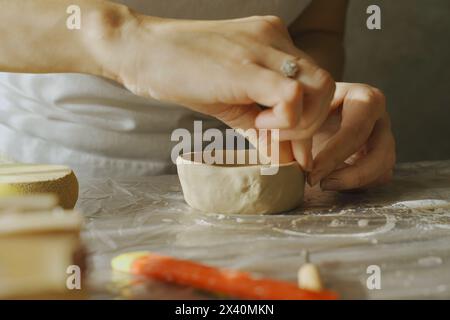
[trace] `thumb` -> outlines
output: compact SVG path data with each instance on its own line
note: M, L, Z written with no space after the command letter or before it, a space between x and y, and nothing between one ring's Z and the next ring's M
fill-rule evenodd
M272 143L279 143L279 156L278 158L280 163L286 163L294 160L294 154L293 156L291 145L289 141L279 142L272 139L267 139L266 134L260 134L260 130L256 129L255 124L255 120L259 113L262 112L262 108L256 104L252 104L248 105L230 105L217 108L213 115L215 117L237 131L240 134L249 129L255 129L258 135L245 135L248 140L258 151L263 150L272 150ZM267 154L259 154L263 157L267 157Z
M312 154L312 140L310 137L309 139L301 140L295 140L291 142L292 144L292 149L294 157L296 160L301 166L304 171L311 172L312 170L313 163Z

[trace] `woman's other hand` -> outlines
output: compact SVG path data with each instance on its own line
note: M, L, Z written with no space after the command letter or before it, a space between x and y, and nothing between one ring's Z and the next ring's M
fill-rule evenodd
M386 110L385 98L381 90L362 84L337 83L336 92L331 107L332 111L327 120L313 138L314 145L313 152L315 154L313 170L309 176L309 184L314 185L320 182L321 189L343 191L370 187L385 183L391 179L395 162L395 141L391 131L389 115Z

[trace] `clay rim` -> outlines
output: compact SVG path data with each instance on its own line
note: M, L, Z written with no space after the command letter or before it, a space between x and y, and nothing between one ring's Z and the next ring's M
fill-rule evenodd
M280 163L276 165L270 164L237 164L233 165L221 164L210 164L193 160L191 160L195 154L202 153L202 160L205 153L203 150L199 152L191 152L182 154L177 157L176 163L177 165L184 164L190 164L201 165L207 167L234 169L247 167L258 168L270 167L274 166L281 167L286 167L290 166L299 165L297 161L293 161L286 163ZM223 150L215 150L221 152L234 152L235 154L241 152L248 152L248 150L229 150L225 149Z

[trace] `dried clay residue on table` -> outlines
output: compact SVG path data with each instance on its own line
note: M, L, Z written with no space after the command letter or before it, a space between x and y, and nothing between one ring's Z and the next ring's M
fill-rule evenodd
M311 261L319 266L326 286L339 292L343 298L450 298L450 161L403 164L398 166L393 182L387 186L362 193L349 193L343 194L307 189L304 206L286 214L269 216L224 215L198 212L188 207L184 202L177 176L163 176L122 180L81 178L80 199L77 206L85 213L86 225L83 234L90 256L91 271L88 278L94 297L168 298L204 298L205 296L191 290L157 283L129 284L128 278L123 275L112 274L109 265L111 258L123 252L147 250L219 266L250 271L262 275L296 282L296 271L304 261L303 249L309 250ZM369 290L366 285L367 269L372 264L381 268L381 290Z

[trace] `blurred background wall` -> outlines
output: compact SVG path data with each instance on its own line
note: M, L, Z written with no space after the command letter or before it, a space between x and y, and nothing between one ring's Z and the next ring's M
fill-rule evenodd
M436 160L450 159L450 0L350 0L347 22L346 46L347 50L347 63L344 77L344 81L369 83L383 90L386 95L397 141L398 161ZM368 30L366 26L366 8L372 4L380 5L382 30Z

